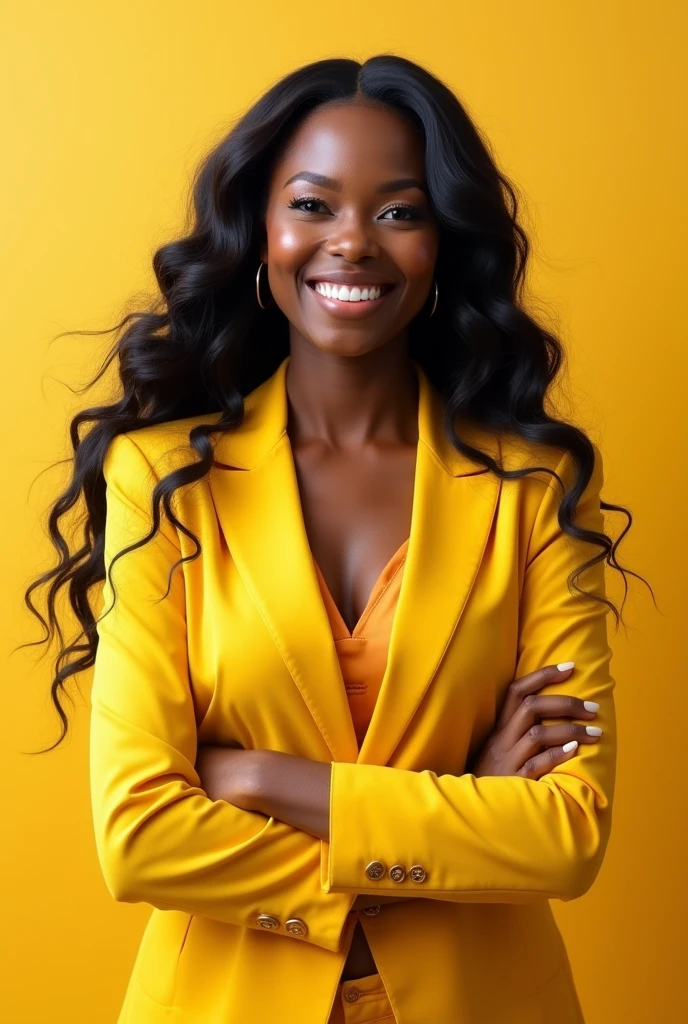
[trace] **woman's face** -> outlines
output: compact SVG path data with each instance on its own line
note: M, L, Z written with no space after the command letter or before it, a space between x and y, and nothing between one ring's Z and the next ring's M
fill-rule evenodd
M267 265L268 293L265 268L261 275L261 298L265 304L271 295L289 321L292 345L300 336L322 350L343 355L358 355L405 335L405 328L427 302L428 313L434 296L433 279L440 232L427 198L422 144L413 130L386 109L353 105L339 108L319 108L299 126L280 157L271 175L261 259ZM317 293L327 285L348 286L350 300L357 298L356 286L363 297L359 302ZM367 285L380 288L379 298L365 298Z

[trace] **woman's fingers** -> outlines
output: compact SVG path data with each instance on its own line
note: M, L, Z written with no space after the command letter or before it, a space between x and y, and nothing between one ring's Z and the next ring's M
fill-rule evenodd
M586 702L579 698L566 694L544 695L531 693L525 696L514 712L509 722L504 726L499 735L499 744L508 749L515 747L528 732L541 725L541 719L572 718L581 718L585 723L594 721L597 711L591 702ZM579 738L578 733L574 732L567 739ZM568 722L559 728L566 729L571 726ZM535 731L533 738L539 737L539 733Z
M593 721L599 708L598 704L562 693L543 695L539 692L543 687L561 682L563 687L575 665L569 662L544 667L514 681L509 688L501 709L496 727L477 757L473 771L475 775L521 775L531 778L539 778L557 765L575 755L579 744L599 742L602 730L593 726L590 732L587 724ZM541 719L566 719L579 718L584 722L560 722L553 725L544 725Z
M496 729L503 729L511 719L524 699L528 696L535 693L547 685L569 678L574 666L574 662L559 663L567 668L560 669L558 665L552 665L544 667L513 681L510 685L500 711L499 718L496 725Z
M578 752L578 744L575 740L568 744L568 750L561 746L553 746L530 758L513 774L527 778L536 780L547 774L557 765L564 763Z
M599 742L602 730L595 726L588 726L572 722L559 725L546 726L539 722L529 728L525 735L517 742L513 749L513 756L517 765L523 765L518 774L531 778L538 778L552 767L552 762L559 763L575 754L579 744L590 744Z

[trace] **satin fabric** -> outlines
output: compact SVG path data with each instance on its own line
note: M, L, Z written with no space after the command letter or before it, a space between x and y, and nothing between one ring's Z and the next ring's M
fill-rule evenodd
M408 537L387 562L374 585L362 614L351 632L347 626L330 592L323 574L315 559L313 559L322 597L328 616L358 744L362 745L375 705L387 663L389 640L403 576L403 569L409 542Z
M247 397L241 425L213 436L214 463L209 474L173 492L172 511L151 540L153 490L158 480L199 459L189 439L195 427L216 425L218 412L152 425L116 436L105 453L105 577L97 626L99 638L91 690L90 771L94 835L105 882L114 900L152 906L127 986L118 1024L325 1023L333 1006L357 917L349 913L358 893L410 897L360 919L398 1024L550 1024L583 1024L566 950L549 902L578 899L594 884L609 840L616 765L616 724L605 606L571 589L568 575L600 549L563 532L557 519L562 485L570 490L578 469L570 453L456 419L455 428L464 446L479 448L511 474L503 480L454 445L444 428L444 400L419 365L418 447L410 535L383 676L363 741L358 743L333 636L309 549L287 424L287 359ZM598 702L603 737L538 779L475 776L469 766L491 732L511 681L539 668L571 659L577 666L567 680L540 689ZM195 767L199 743L279 751L331 764L330 828L327 842L283 822L207 796ZM594 445L594 467L577 505L576 524L601 530L602 458ZM604 563L597 562L579 581L586 593L605 594ZM402 881L390 874L393 864L408 869Z

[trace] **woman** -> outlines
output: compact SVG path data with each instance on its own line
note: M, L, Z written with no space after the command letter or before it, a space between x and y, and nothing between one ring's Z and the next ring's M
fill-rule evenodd
M548 901L583 896L598 873L611 830L616 728L606 618L604 562L618 568L603 519L602 482L601 453L582 430L543 409L562 357L560 345L519 304L529 245L516 219L515 196L456 97L423 67L385 54L366 61L324 60L299 69L272 87L207 158L194 185L195 221L187 236L158 250L153 262L165 305L134 317L117 346L123 396L75 418L97 422L77 447L74 482L62 501L60 515L85 492L93 549L64 558L60 576L82 597L88 584L105 579L99 621L77 600L88 651L59 672L54 699L69 673L92 664L91 775L95 837L106 884L116 900L153 905L119 1017L120 1024L249 1022L455 1024L583 1021L567 954Z

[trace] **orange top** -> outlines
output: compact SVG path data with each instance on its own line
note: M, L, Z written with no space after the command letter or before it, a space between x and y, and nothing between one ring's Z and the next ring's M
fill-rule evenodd
M328 614L357 739L360 748L371 718L387 662L387 654L393 619L400 590L404 564L410 538L407 538L384 567L370 594L366 606L351 634L333 599L317 561L313 560L323 600Z

